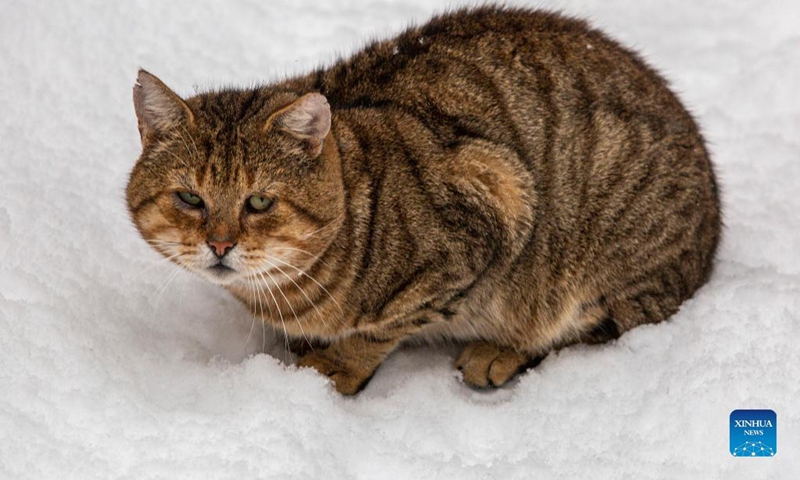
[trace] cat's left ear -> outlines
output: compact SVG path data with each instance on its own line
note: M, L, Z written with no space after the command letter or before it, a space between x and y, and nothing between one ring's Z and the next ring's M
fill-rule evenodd
M142 143L165 134L178 127L193 123L194 119L192 111L184 101L155 76L144 70L139 69L136 83L133 88L133 99Z
M273 128L277 128L293 137L305 142L310 155L315 158L321 153L325 139L330 131L331 123L331 111L326 97L318 93L309 93L271 115L264 126L264 132Z

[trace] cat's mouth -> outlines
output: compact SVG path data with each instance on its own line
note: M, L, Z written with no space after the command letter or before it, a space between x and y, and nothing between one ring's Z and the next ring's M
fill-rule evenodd
M220 281L224 283L232 278L231 277L237 273L236 270L220 262L214 265L207 267L206 271L210 273L215 280Z
M218 263L214 265L207 268L216 274L225 275L223 274L233 273L237 271L232 268L221 263Z

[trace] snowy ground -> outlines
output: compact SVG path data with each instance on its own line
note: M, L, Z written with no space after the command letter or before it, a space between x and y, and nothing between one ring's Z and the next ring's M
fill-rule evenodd
M549 358L508 388L485 394L465 388L452 368L449 350L424 349L394 354L359 397L343 400L313 371L300 371L262 353L260 327L248 338L252 317L222 290L181 272L163 289L171 270L137 236L124 211L123 188L139 148L130 90L139 66L150 69L183 95L212 86L249 84L297 72L359 47L368 38L388 35L449 5L445 2L380 0L315 3L310 1L166 2L153 1L121 2L4 2L0 7L0 449L0 478L279 478L283 479L560 478L800 478L800 196L796 195L800 177L800 3L789 0L666 2L629 0L544 3L591 19L620 39L642 50L670 79L705 127L723 185L727 229L714 279L668 323L640 328L605 346L571 348ZM738 459L728 454L728 415L736 408L770 408L778 414L778 455L770 459Z

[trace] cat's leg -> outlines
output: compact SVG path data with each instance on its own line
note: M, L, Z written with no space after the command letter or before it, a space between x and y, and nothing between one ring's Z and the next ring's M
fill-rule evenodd
M612 339L630 329L640 325L661 322L677 312L682 302L689 297L684 289L682 282L674 271L665 269L663 274L635 284L629 287L624 291L607 300L607 316L604 321L603 333L609 334ZM586 339L587 343L593 343L590 339ZM691 286L691 294L695 288Z
M494 344L485 342L475 342L467 345L456 358L455 365L462 373L464 381L471 386L483 388L490 387L499 387L507 382L516 375L541 362L542 356L534 356Z
M308 353L299 360L299 367L311 367L331 378L337 391L345 395L352 395L357 393L365 387L377 369L386 357L390 353L398 346L400 339L377 339L367 335L355 334L336 341L326 348Z
M583 313L584 320L583 331L580 341L587 343L601 343L617 338L623 333L639 325L657 323L665 320L677 312L683 301L691 297L703 280L691 270L691 258L685 256L670 262L665 262L652 268L648 274L619 288L607 292L586 306Z
M584 303L576 300L570 301L560 314L553 318L550 328L531 328L531 337L521 342L522 348L518 349L482 341L470 343L464 348L456 359L455 366L462 371L464 381L475 388L498 387L506 383L517 374L538 365L547 353L579 342L594 343L601 343L618 337L622 328L609 315L608 308L604 300L595 299Z

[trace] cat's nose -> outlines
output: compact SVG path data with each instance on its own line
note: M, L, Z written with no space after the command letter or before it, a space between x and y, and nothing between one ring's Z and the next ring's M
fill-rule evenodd
M216 257L220 259L224 257L235 245L233 242L227 241L209 240L207 243Z

